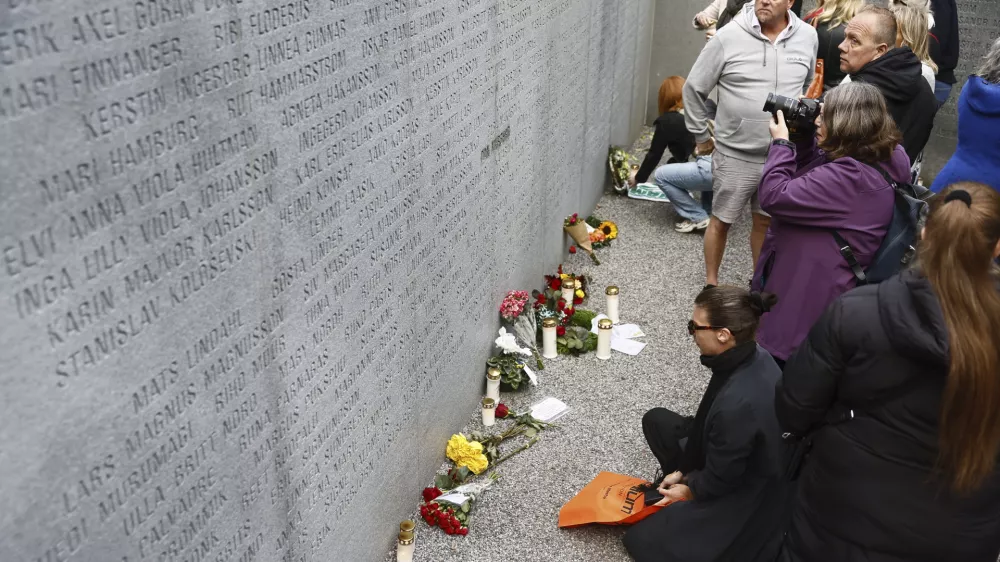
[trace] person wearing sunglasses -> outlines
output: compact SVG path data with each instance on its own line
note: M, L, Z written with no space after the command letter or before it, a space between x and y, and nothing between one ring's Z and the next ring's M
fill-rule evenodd
M782 373L768 352L756 344L755 337L760 317L778 301L776 296L730 286L708 287L697 296L687 330L701 353L701 362L713 373L693 419L660 407L648 411L642 419L643 432L665 478L656 477L664 508L631 527L624 537L624 545L637 562L741 560L747 562L774 560L781 545L781 522L789 487L783 477L782 442L774 408L774 388Z

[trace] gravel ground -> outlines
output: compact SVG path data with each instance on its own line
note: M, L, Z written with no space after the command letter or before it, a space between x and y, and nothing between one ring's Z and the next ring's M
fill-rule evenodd
M613 562L630 560L621 542L622 527L596 526L564 530L557 527L558 510L599 472L605 470L653 479L657 464L644 443L640 422L644 412L659 405L692 416L710 375L699 363L697 350L685 329L694 297L704 284L701 234L677 234L672 227L678 218L669 204L634 200L607 192L594 214L617 222L621 231L613 247L598 251L602 266L593 266L583 252L568 256L564 270L591 275L594 290L582 307L601 312L604 306L602 287L615 283L621 290L621 322L637 323L646 334L647 347L636 357L613 351L611 360L599 361L592 352L579 358L564 356L547 361L538 386L516 393L502 393L500 400L520 412L549 395L568 403L570 411L531 448L499 466L500 479L478 500L467 537L450 536L425 524L414 510L417 530L415 562L522 561L526 562L589 561ZM721 282L745 286L752 273L748 239L749 219L735 224L721 274ZM646 130L631 148L641 158L652 134ZM483 430L478 411L470 409L470 422L462 431ZM502 421L492 429L505 428ZM393 553L385 561L396 560Z

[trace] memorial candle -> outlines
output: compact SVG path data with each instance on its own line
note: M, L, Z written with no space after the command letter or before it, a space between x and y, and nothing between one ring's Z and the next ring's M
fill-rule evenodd
M484 426L489 427L493 426L495 423L495 415L496 401L493 399L485 396L482 401L482 421Z
M566 303L566 307L573 307L576 285L576 281L572 278L567 278L562 280L561 289L561 297Z
M606 289L606 313L613 323L615 324L619 323L619 288L616 286L608 286Z
M487 372L487 391L486 396L498 402L499 400L500 386L501 372L499 368L494 367L490 367Z
M612 321L607 318L603 318L598 323L598 340L596 354L598 359L606 360L610 358L611 354L611 343Z
M414 533L411 529L410 531L400 531L398 536L397 555L397 562L412 562L415 548L414 539Z
M557 357L557 347L556 343L557 333L557 327L558 321L554 318L547 318L542 321L542 335L543 343L542 356L547 359L551 359Z

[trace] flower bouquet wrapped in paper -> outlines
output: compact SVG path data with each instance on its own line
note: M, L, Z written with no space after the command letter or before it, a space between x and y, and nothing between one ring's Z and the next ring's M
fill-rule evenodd
M503 320L507 323L516 339L524 343L530 351L535 360L538 369L543 370L544 366L537 348L537 330L536 317L532 309L526 306L529 300L529 294L525 291L509 291L500 305L500 313Z
M601 265L594 252L588 228L584 220L579 218L577 213L573 214L564 220L564 230L576 243L581 248L586 251L596 265Z
M632 158L630 154L621 148L612 146L609 149L608 162L612 178L614 191L620 194L627 193L629 188L629 179L632 173L632 169L636 167L630 164Z

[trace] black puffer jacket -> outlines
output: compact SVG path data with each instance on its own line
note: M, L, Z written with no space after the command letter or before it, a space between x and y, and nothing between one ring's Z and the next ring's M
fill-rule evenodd
M851 80L867 82L876 86L882 93L886 101L888 109L903 137L903 145L912 163L923 149L929 139L937 106L934 94L927 82L923 79L921 62L909 47L893 48L881 57L870 62L851 76Z
M995 562L1000 551L1000 469L981 488L967 497L956 497L945 483L930 477L937 458L938 420L949 361L948 336L939 303L929 283L916 272L907 271L880 284L852 290L835 301L789 360L776 391L776 412L783 431L802 434L821 421L833 407L854 408L855 419L822 427L815 432L814 447L803 468L789 534L787 560L835 562Z

